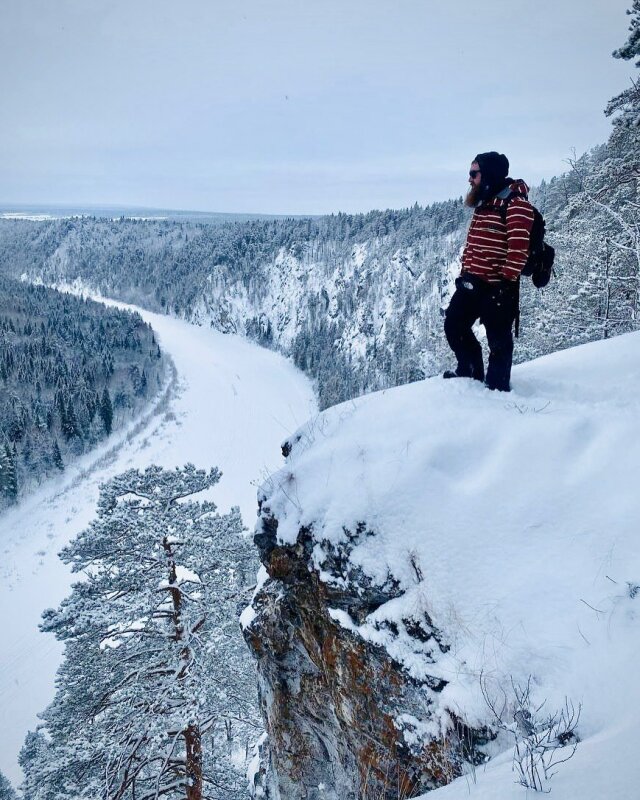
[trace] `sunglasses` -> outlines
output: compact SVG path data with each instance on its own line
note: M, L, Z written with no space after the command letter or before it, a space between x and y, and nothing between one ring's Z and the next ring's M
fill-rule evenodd
M473 179L475 179L481 172L481 170L479 170L471 169L469 172L469 176Z

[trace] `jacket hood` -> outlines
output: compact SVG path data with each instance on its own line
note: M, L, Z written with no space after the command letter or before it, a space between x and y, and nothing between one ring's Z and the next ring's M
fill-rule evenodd
M525 181L521 179L517 179L513 180L509 179L510 181L508 187L512 195L516 195L521 197L524 199L528 199L529 188Z

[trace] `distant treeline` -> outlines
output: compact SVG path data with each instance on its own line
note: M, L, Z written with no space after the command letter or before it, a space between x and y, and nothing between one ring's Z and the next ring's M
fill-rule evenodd
M299 367L316 380L321 408L367 392L436 374L452 360L442 332L442 317L457 271L470 213L459 199L422 207L305 219L262 220L216 226L159 221L80 218L41 223L0 220L0 270L42 279L50 284L79 281L103 293L156 310L212 325L223 332L238 332L292 357ZM532 198L547 218L548 238L557 247L556 274L548 288L539 292L526 279L521 286L521 336L514 359L521 361L565 347L637 328L639 275L637 235L638 179L628 179L635 152L633 140L613 136L609 143L576 160L569 172L533 189Z
M439 315L443 274L459 252L468 214L460 199L430 206L353 215L340 214L312 219L263 220L215 226L157 221L81 218L50 222L0 221L0 269L53 284L80 281L104 294L155 310L210 324L225 332L238 332L293 357L298 366L316 379L322 407L371 389L400 383L422 376L435 368L434 353L441 335Z
M0 277L0 506L13 502L25 490L49 475L63 470L69 461L92 447L133 415L151 393L157 391L164 369L162 354L151 329L139 316L46 288Z

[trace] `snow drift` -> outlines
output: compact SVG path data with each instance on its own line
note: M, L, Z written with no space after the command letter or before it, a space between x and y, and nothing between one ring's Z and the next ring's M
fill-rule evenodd
M360 592L363 586L396 587L379 606L359 619L343 607L328 609L333 620L344 630L381 649L414 681L442 681L429 700L428 717L411 720L410 736L427 742L444 733L454 717L479 730L493 722L481 689L482 681L499 691L531 680L533 705L559 709L567 698L583 707L577 732L581 741L573 759L561 765L551 784L555 797L576 800L634 797L640 769L631 754L640 740L640 687L634 675L640 654L638 615L640 599L640 497L636 485L640 464L640 333L566 350L514 368L512 393L494 393L469 380L443 381L437 378L370 395L332 408L308 422L286 444L287 464L263 486L258 539L268 524L279 548L299 548L302 537L310 537L308 567L330 591ZM521 798L525 791L515 784L507 751L439 791L445 798ZM402 621L420 615L430 620L444 639L444 647L419 647ZM263 587L279 580L272 575L257 594L252 613L245 616L249 630L259 624ZM402 729L404 709L396 708L395 723ZM492 754L509 744L498 736ZM348 555L337 569L336 552ZM369 535L352 537L360 529Z

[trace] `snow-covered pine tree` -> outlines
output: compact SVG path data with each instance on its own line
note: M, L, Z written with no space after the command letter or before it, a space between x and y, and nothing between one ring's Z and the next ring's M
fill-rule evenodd
M23 746L19 755L19 763L24 773L24 780L20 788L21 796L26 800L51 800L55 797L58 788L55 784L55 780L64 780L64 773L60 765L56 765L50 754L52 748L49 742L40 729L28 732Z
M570 158L571 172L562 178L566 193L564 198L558 197L559 185L555 179L545 186L543 196L534 198L537 203L557 209L556 224L553 228L551 238L556 248L556 278L548 293L530 293L527 299L525 283L523 318L537 328L552 350L637 329L640 322L640 84L637 79L631 81L631 86L610 101L605 111L613 120L613 130L608 142L579 157ZM627 13L631 16L630 35L626 43L613 53L613 57L627 60L636 59L635 66L640 68L640 0L634 0L632 9ZM537 355L537 333L526 329L519 350L529 349L528 358Z
M573 162L574 172L580 176L580 190L572 200L572 205L578 212L587 208L591 238L597 243L592 249L595 255L594 261L601 266L593 271L600 286L599 303L594 317L601 323L605 339L610 329L614 334L637 328L640 317L640 81L636 78L629 87L610 101L604 113L613 117L613 132L607 144L595 152L590 159L582 159L585 168L581 170L579 161ZM628 60L635 59L636 68L640 67L640 0L634 0L632 9L627 12L631 17L630 35L626 43L613 53L613 57Z
M17 800L17 795L11 784L4 774L0 772L0 800Z
M83 798L111 800L149 800L153 798L232 798L246 795L245 786L224 744L233 724L247 753L252 732L259 728L255 699L255 680L239 631L237 612L256 567L252 544L244 537L238 508L220 516L211 500L196 501L193 496L211 488L221 477L216 468L207 473L190 465L170 471L154 465L142 472L131 469L101 487L97 517L61 554L63 560L85 576L59 608L45 612L42 627L65 643L65 657L58 674L56 698L42 716L44 721L39 734L47 740L32 759L23 751L26 799Z
M110 435L112 430L113 416L113 409L111 399L107 388L105 387L101 398L100 407L100 415L103 422L105 431L107 435Z
M0 447L0 496L10 503L15 503L17 498L18 490L17 461L16 447L11 448L8 443L5 443L4 448Z
M631 79L631 86L610 101L605 113L613 118L613 131L608 147L616 161L610 172L608 183L610 188L617 193L619 215L614 218L622 232L615 244L618 256L623 265L623 289L630 297L631 315L636 328L640 319L640 78ZM631 18L628 38L624 45L612 54L616 59L635 60L636 69L640 68L640 0L633 0L633 7L626 12Z
M613 123L614 129L611 139L612 144L619 145L630 154L631 159L626 168L619 176L620 180L640 179L640 79L631 80L631 86L610 100L605 113L609 116L614 116ZM640 0L633 0L632 8L626 12L631 18L629 29L630 34L624 45L612 53L615 58L626 60L635 60L635 67L640 69Z

